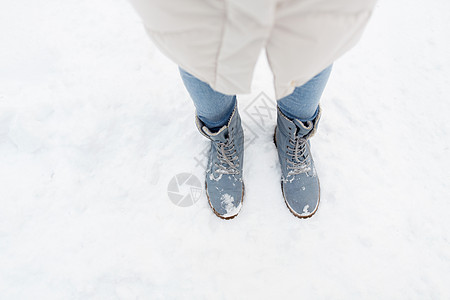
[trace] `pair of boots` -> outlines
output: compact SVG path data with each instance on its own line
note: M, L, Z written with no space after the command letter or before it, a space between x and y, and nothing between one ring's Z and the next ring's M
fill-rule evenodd
M320 110L313 121L304 122L286 117L278 107L277 112L277 126L275 127L274 140L277 150L282 172L281 179L281 189L286 205L293 214L300 218L309 218L317 211L320 197L319 182L311 153L309 140L315 133L320 116ZM244 192L244 184L242 175L244 152L244 136L240 118L236 104L228 122L216 132L211 132L198 117L195 118L197 127L201 134L211 141L211 145L206 172L205 187L208 201L214 213L219 217L225 219L232 219L239 213L242 207Z

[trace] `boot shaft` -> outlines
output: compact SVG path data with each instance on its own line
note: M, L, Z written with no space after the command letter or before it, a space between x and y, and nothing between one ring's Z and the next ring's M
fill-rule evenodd
M284 178L290 177L291 174L302 172L312 173L314 170L310 167L313 163L310 151L310 144L309 139L315 134L321 114L320 106L319 108L317 116L311 121L304 122L297 119L291 119L284 115L278 107L277 113L277 127L275 131L275 136L278 155L280 160L281 168Z
M196 115L195 120L197 128L201 134L207 138L212 141L213 146L217 146L219 142L220 143L227 143L227 141L232 140L235 146L238 153L243 152L243 144L244 140L242 127L241 120L238 109L237 104L236 104L230 117L227 123L223 126L216 132L212 132Z
M282 113L279 107L277 107L277 126L283 135L288 136L293 136L302 137L308 140L310 138L314 135L317 130L318 125L321 115L321 108L319 105L317 116L311 121L303 121L296 119L291 119Z

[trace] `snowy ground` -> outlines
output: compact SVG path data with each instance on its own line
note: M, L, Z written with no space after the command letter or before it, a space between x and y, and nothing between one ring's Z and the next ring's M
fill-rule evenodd
M99 0L31 1L1 2L0 10L0 299L424 299L450 299L450 156L449 143L450 83L449 0L434 0L432 4L417 0L381 1L361 43L336 64L322 100L324 115L312 144L322 189L321 207L313 218L301 221L291 215L282 200L276 151L271 141L275 119L266 118L264 123L253 121L251 112L263 92L273 99L271 76L265 61L261 59L256 69L252 94L238 97L247 136L254 138L246 150L245 170L246 196L241 214L232 221L221 220L212 213L202 192L198 202L187 208L178 207L169 200L166 187L175 174L187 172L203 178L202 152L208 143L196 130L193 117L194 109L182 84L175 65L159 53L147 38L136 14L125 0Z

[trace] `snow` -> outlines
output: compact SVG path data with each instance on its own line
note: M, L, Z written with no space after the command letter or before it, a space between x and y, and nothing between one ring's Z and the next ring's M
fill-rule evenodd
M242 206L242 202L239 202L238 206L236 206L233 204L234 200L234 197L226 193L227 194L223 194L220 199L221 201L221 207L225 209L226 213L222 216L227 217L235 216L240 210Z
M309 205L306 205L303 209L303 214L301 215L310 215L311 213L307 210L309 209ZM317 207L317 205L314 206Z
M278 159L272 140L274 119L258 125L243 110L262 92L274 99L271 75L263 57L258 63L251 94L237 96L247 139L244 168L245 196L241 213L232 220L222 220L211 211L204 193L195 204L187 208L174 205L167 195L167 185L176 174L187 172L203 179L208 142L195 128L194 109L179 77L177 67L160 53L148 39L139 19L125 0L22 1L1 2L0 16L0 299L349 299L450 299L450 217L450 152L449 141L450 43L448 38L450 1L438 0L431 3L415 0L381 1L360 43L335 64L322 101L323 114L317 133L310 143L321 184L321 205L311 219L301 220L289 213L281 195Z
M214 177L214 173L212 172L210 173L209 174L209 178L210 180L219 181L222 177L224 173L220 172L216 172L220 174L216 177Z

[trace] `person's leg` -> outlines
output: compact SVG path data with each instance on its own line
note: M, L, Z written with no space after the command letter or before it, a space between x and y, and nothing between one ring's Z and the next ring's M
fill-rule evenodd
M200 133L211 141L211 147L208 156L208 160L205 177L205 190L208 201L214 213L219 217L225 219L230 219L235 217L239 213L242 206L244 194L244 186L242 174L243 170L244 146L244 135L238 110L235 95L226 95L213 90L208 84L200 80L191 74L180 68L180 73L184 83L193 101L196 108L196 124Z
M310 121L314 119L318 112L318 107L320 99L329 77L332 67L331 65L330 65L302 86L296 87L293 93L279 100L278 101L278 105L282 113L291 119L298 119L302 121Z
M236 103L236 95L226 95L213 90L210 85L200 80L191 74L180 68L179 68L181 76L185 86L191 97L195 105L198 118L212 131L216 131L226 124L232 113Z
M274 140L278 154L282 173L281 180L282 194L286 204L291 212L296 216L300 218L309 218L317 211L320 199L320 185L312 156L309 139L314 135L320 118L320 112L319 101L329 76L331 70L331 66L318 74L308 82L301 86L296 88L292 94L283 98L278 101L277 119L277 125L275 129Z

